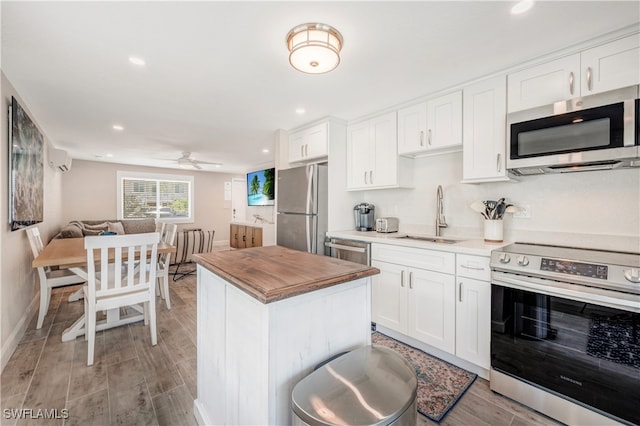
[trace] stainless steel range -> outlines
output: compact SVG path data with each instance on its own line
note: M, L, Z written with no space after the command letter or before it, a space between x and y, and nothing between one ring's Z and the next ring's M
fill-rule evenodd
M491 252L492 288L491 389L568 424L640 424L640 254L518 243Z

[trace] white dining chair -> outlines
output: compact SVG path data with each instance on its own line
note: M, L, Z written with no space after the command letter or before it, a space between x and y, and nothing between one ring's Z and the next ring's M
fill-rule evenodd
M83 278L67 269L53 270L47 267L38 267L37 270L40 286L40 303L36 329L42 328L43 322L48 310L50 302L52 288L76 284L80 284L86 282ZM34 258L38 257L44 247L39 231L38 227L33 227L26 230L28 238Z
M145 325L149 324L152 345L157 345L155 294L157 259L157 248L160 238L159 233L146 233L110 236L97 236L85 237L85 248L87 252L87 268L88 280L87 285L83 288L85 295L85 336L88 341L88 356L87 365L92 365L94 361L94 355L97 311L111 310L143 303ZM136 256L141 264L148 264L150 268L127 267L127 265L135 265ZM108 258L110 249L112 253L112 259Z
M156 219L156 225L155 232L159 233L160 235L161 241L163 240L166 230L167 222L161 221Z
M167 253L159 255L157 267L157 281L161 298L165 301L167 308L171 309L169 286L169 270L171 253ZM170 245L174 245L177 232L177 224L167 224L164 236L163 236L162 241Z

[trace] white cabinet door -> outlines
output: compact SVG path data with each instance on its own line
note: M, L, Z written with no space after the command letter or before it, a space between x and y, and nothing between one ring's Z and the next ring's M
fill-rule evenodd
M577 96L580 91L580 53L565 57L508 75L508 112L512 112L550 104Z
M456 355L486 369L490 369L490 340L491 314L490 310L491 302L491 286L489 282L459 277L456 292L457 305L456 310L456 342L455 347Z
M292 134L289 138L289 162L292 163L321 159L328 156L328 122L324 122Z
M372 321L376 323L402 333L406 333L407 295L406 278L406 269L402 266L384 262L373 261L372 265L380 270L380 274L373 277L372 282Z
M350 189L363 189L369 186L370 176L372 173L372 145L371 143L369 121L347 127L347 187Z
M426 138L427 120L427 104L425 102L398 110L397 114L398 126L398 154L414 154L426 150L427 144Z
M463 89L463 181L470 182L484 182L504 180L508 180L505 167L506 137L506 82L504 76L498 76L471 85Z
M581 58L582 72L583 70L581 89L583 95L598 93L633 85L640 84L640 35L635 34L582 52Z
M403 155L427 155L431 152L445 152L443 148L459 147L462 143L462 91L457 91L422 103L398 110L398 154Z
M289 136L289 162L294 163L302 161L304 157L304 153L305 137L304 131L294 133Z
M348 127L347 132L347 186L349 190L357 190L396 187L400 186L397 147L397 119L394 111ZM410 176L410 170L405 170L402 176Z
M395 111L378 117L371 120L371 135L373 146L373 151L374 159L370 182L371 186L376 187L395 186L398 184L397 137L397 121Z
M407 334L421 341L452 354L455 354L455 276L410 267L408 274L408 297Z
M427 129L426 134L427 144L427 149L438 149L462 145L462 92L459 91L427 101Z

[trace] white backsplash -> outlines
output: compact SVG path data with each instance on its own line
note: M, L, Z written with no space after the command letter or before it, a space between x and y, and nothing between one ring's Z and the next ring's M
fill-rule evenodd
M462 153L455 153L440 156L414 159L414 189L396 189L368 191L364 193L363 200L376 205L376 217L393 216L400 218L400 231L433 235L435 231L437 186L442 185L444 192L444 214L449 227L442 230L443 235L476 238L482 238L482 217L468 206L474 201L505 197L508 203L530 206L531 218L516 218L506 213L504 220L504 240L544 243L640 252L640 169L588 172L521 177L519 181L477 184L462 184Z

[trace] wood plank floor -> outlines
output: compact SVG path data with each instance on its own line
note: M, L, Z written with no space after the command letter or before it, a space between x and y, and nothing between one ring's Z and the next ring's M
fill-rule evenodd
M83 301L68 303L67 298L78 286L54 289L49 310L41 330L35 330L36 317L33 318L25 335L3 372L1 378L0 404L2 408L1 425L196 425L193 415L193 401L196 396L196 281L193 275L170 284L172 309L168 310L158 297L158 346L151 347L149 329L141 323L128 325L99 332L96 340L95 365L86 367L87 345L82 336L71 342L61 342L61 334L83 311ZM478 379L443 420L441 425L491 425L496 426L549 425L557 423L519 404L491 392L486 380ZM6 409L31 409L31 417L38 417L40 409L57 410L58 417L65 417L63 410L68 410L68 419L22 419L8 418ZM418 425L430 425L437 424L419 415Z

